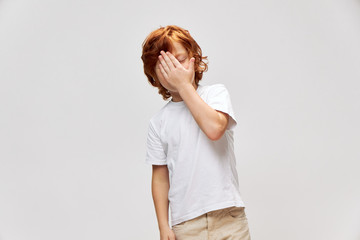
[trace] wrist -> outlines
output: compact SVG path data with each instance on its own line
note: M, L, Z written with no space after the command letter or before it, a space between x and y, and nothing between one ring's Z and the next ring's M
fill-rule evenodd
M184 92L194 89L195 91L195 89L191 83L187 82L184 83L183 82L179 88L178 87L178 92L180 95Z
M166 229L170 228L169 224L168 223L164 223L159 225L159 229L160 231Z

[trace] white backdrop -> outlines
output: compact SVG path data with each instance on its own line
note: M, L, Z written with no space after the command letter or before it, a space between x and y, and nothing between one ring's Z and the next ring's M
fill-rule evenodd
M149 33L159 27L174 24L188 29L209 59L209 71L204 74L201 84L223 83L229 90L238 122L235 132L235 147L241 192L245 204L252 240L339 240L360 240L360 138L360 0L308 0L286 1L277 0L241 1L160 1L0 0L0 240L160 239L151 193L151 167L144 162L148 121L150 117L166 103L147 82L141 59L141 44Z

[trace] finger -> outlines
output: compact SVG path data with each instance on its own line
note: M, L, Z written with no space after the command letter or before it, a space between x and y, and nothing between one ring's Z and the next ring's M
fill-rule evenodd
M160 62L161 63L160 66L162 66L166 73L169 73L171 71L168 66L165 60L163 59L165 58L161 55L159 56Z
M166 53L163 51L161 51L161 53L167 64L170 70L174 70L175 67L173 63Z
M169 52L166 52L166 53L176 68L179 67L181 67L182 66L180 62L174 57L174 55Z
M160 70L165 79L167 80L168 76L162 65L160 63L159 68L160 66Z

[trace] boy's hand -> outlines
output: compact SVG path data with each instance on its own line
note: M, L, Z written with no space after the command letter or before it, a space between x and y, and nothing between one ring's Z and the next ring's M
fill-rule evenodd
M177 93L184 85L189 84L193 84L195 77L194 65L195 59L192 57L190 60L188 68L186 68L169 52L165 53L164 51L161 51L161 55L159 56L160 64L159 63L160 70L164 78L172 88L177 90Z
M176 240L175 234L171 228L169 227L165 227L167 228L161 228L160 231L160 240Z

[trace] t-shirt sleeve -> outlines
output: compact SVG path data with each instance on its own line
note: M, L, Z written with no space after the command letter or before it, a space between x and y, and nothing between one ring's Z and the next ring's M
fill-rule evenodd
M237 120L232 106L230 95L227 89L224 84L213 84L209 90L208 95L208 100L207 104L216 110L229 114L229 122L226 130L230 130L234 129L237 124Z
M152 122L150 120L148 128L147 143L146 156L145 161L147 164L156 165L167 165L166 156L162 145L160 139L159 135L154 127Z

